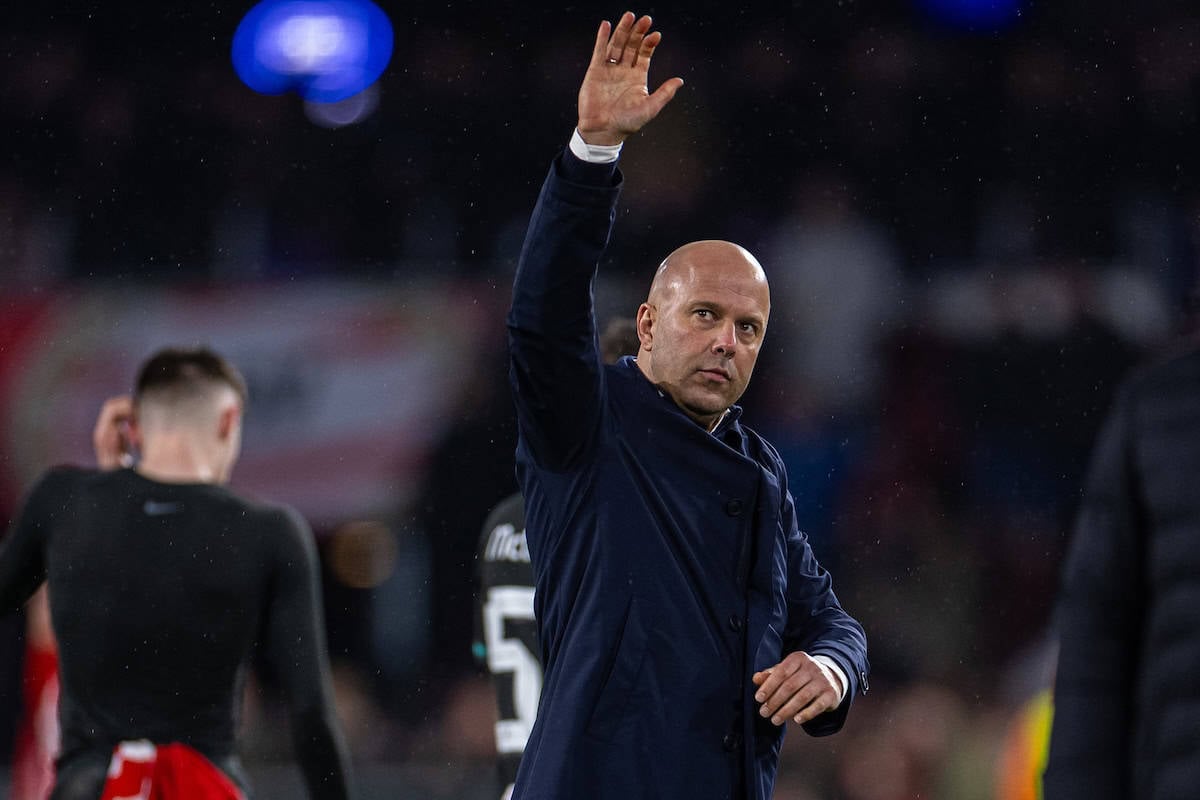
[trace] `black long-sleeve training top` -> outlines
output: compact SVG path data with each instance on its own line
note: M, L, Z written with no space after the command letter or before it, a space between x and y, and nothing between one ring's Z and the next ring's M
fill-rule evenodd
M314 544L306 522L289 508L251 503L218 485L157 483L130 469L107 472L61 467L48 471L33 488L0 548L0 615L18 609L45 579L49 582L52 622L60 647L62 745L55 798L98 797L111 748L121 740L148 739L157 743L182 742L195 748L244 785L235 754L235 734L244 673L255 647L260 647L280 682L290 711L294 748L312 798L347 798L348 758L333 716Z

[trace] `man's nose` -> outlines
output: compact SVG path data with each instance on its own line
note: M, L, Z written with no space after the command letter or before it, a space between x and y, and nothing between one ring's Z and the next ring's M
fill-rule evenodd
M718 327L716 335L713 341L712 349L714 353L730 357L734 354L737 344L736 327L732 320Z

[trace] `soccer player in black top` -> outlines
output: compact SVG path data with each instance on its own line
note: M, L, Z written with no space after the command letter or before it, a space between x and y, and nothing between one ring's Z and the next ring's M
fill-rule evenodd
M0 614L16 611L45 579L50 587L52 623L60 645L62 746L53 796L54 800L99 799L114 748L121 742L181 743L198 751L245 791L246 783L234 747L244 674L255 647L259 647L279 679L289 708L295 752L311 798L348 798L349 760L333 712L314 544L306 522L289 508L248 501L224 488L239 453L245 387L238 371L210 350L163 350L142 366L133 400L107 403L95 435L101 466L116 466L126 445L138 445L142 455L135 467L96 470L67 467L52 468L33 487L0 549ZM129 417L126 437L117 429Z
M477 553L480 590L473 652L492 674L496 693L498 717L495 734L500 782L503 787L502 800L510 798L522 755L535 718L543 680L543 672L534 613L534 578L525 539L525 516L523 499L518 492L502 500L489 514L484 524ZM639 343L634 319L612 319L600 337L600 351L606 363L612 363L622 356L637 354Z

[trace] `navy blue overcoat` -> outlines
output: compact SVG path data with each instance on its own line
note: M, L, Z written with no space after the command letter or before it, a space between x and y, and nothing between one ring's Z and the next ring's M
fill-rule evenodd
M604 367L598 353L591 280L609 239L622 178L615 165L586 164L566 151L554 162L533 214L517 271L509 316L510 372L519 425L517 472L526 502L528 543L536 578L535 601L546 675L538 715L522 761L515 796L516 800L766 800L771 796L783 732L758 715L751 675L796 650L827 655L840 665L851 682L843 704L804 726L814 736L839 731L854 697L866 689L866 642L861 626L843 610L798 526L784 468L774 448L742 423L736 406L712 434L701 428L643 376L632 357Z

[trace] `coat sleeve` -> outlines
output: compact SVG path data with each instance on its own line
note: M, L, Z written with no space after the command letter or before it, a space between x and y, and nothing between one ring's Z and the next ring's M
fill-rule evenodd
M280 510L278 519L280 527L267 609L265 647L267 658L280 681L289 711L295 755L303 773L310 797L322 800L342 800L350 796L350 772L348 752L335 717L324 629L316 549L308 526L296 512Z
M837 709L818 716L802 726L812 736L830 735L840 730L844 724L854 697L867 691L869 667L865 634L861 624L842 608L833 590L831 576L818 562L811 549L806 535L799 530L792 495L785 490L781 520L787 535L787 582L788 616L783 638L784 653L800 651L813 655L825 655L841 666L849 682L844 699Z
M1143 615L1143 524L1139 500L1141 493L1133 466L1132 436L1135 389L1129 384L1120 393L1094 448L1084 493L1064 567L1057 611L1059 650L1054 692L1054 713L1044 789L1046 800L1126 798L1136 794L1130 785L1130 744L1138 669L1139 632Z
M608 242L621 180L615 165L587 164L565 151L556 159L545 182L530 221L514 281L512 302L507 320L509 340L510 376L522 445L534 462L551 469L561 469L576 460L593 440L599 425L603 390L603 372L598 351L591 287L598 263Z

